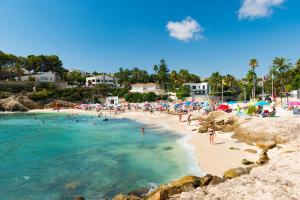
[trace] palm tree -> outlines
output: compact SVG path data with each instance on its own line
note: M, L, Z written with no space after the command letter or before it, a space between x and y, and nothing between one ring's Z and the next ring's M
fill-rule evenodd
M297 71L298 70L300 73L300 60L299 58L295 65Z
M290 69L292 66L289 59L281 57L277 57L273 60L273 64L271 67L271 74L272 72L275 76L275 77L279 79L280 84L281 88L280 87L281 104L282 106L282 96L284 89L284 85L286 82L288 78L288 74Z
M153 69L155 73L156 76L158 69L158 67L159 66L155 65L154 64Z
M254 90L256 90L255 77L255 68L258 67L258 61L255 59L251 59L249 63L249 65L251 68L253 72L253 84L252 97L253 101L255 99L255 95L256 91Z

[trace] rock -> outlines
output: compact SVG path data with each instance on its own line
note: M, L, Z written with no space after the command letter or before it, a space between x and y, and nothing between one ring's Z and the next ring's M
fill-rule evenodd
M208 127L200 126L198 129L198 133L204 133L208 132Z
M128 193L129 197L130 195L141 198L147 195L150 189L145 187L140 189L139 189Z
M65 185L65 189L70 190L71 191L76 189L79 185L79 183L77 182L71 182L66 184Z
M237 168L233 168L228 170L224 172L223 178L226 179L230 179L240 176L244 174L248 174L251 170L253 168L245 168L239 167Z
M115 198L114 196L112 200L140 200L140 198L132 195L130 195L119 194L115 196Z
M245 149L244 151L255 154L257 153L257 150L251 149Z
M241 162L242 164L247 165L251 165L255 163L246 159L242 159Z
M239 148L233 147L229 147L230 150L241 150Z
M234 126L230 124L228 124L224 125L222 128L221 126L221 131L224 132L230 132L234 130Z
M258 164L264 164L268 162L269 160L267 153L267 150L263 150L262 154L260 156L259 160L255 162Z
M23 104L23 105L29 109L39 109L42 107L40 106L35 102L33 101L29 98L28 97L28 96L19 96L18 98L19 102Z
M77 198L76 196L74 200L84 200L86 199L82 196L77 196Z
M258 148L265 150L271 149L275 147L276 147L276 145L275 141L259 141L261 142L257 142L256 145Z
M58 107L57 106L58 104L60 108L72 108L77 105L74 103L62 100L54 100L54 101L45 105L44 106L45 109L54 108Z
M188 192L193 190L198 187L201 187L206 186L210 184L217 184L224 181L223 180L223 179L219 177L210 175L211 174L207 174L207 175L202 177L190 176L186 176L178 180L174 181L173 181L169 184L160 186L154 191L147 195L146 199L153 200L163 200L167 199L171 196L184 192Z
M22 104L19 100L18 97L14 96L10 96L12 97L9 97L5 99L0 100L0 111L11 111L11 112L15 111L19 111L24 112L30 110Z

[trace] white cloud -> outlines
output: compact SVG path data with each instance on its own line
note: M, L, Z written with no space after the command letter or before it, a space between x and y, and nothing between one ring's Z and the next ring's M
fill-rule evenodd
M243 0L241 8L239 10L239 19L252 19L265 17L270 16L273 12L273 7L279 6L287 0Z
M192 17L188 17L181 21L172 22L174 21L169 21L166 26L169 32L170 36L183 41L188 41L194 39L200 39L205 37L202 34L204 30L197 21L191 18Z

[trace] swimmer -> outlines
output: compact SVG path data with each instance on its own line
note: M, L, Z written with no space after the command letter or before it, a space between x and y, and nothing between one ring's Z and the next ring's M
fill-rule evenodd
M141 129L141 134L144 135L145 133L145 128L143 126Z

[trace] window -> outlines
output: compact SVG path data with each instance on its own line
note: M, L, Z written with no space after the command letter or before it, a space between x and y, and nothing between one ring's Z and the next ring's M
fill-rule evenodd
M203 85L202 89L205 89L205 85Z
M100 80L98 79L96 79L96 82L100 82Z
M95 79L92 79L92 82L95 82Z
M196 86L192 86L192 89L196 89Z
M48 80L48 77L40 77L40 80Z

